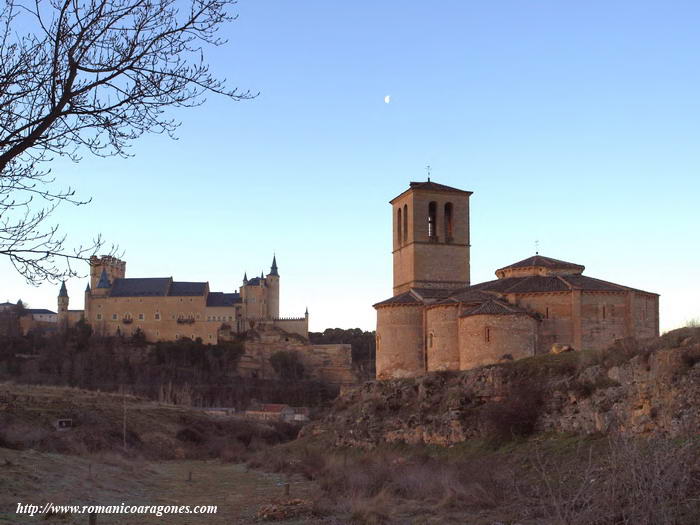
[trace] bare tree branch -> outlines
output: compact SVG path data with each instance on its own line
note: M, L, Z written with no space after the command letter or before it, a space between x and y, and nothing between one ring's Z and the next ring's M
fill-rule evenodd
M165 133L172 137L179 123L164 114L169 107L193 107L202 104L207 93L216 93L237 101L255 98L255 94L226 87L226 82L213 76L204 57L205 48L225 44L217 35L222 25L236 19L227 12L237 0L0 0L0 102L0 254L9 257L15 268L32 284L75 276L71 262L88 258L103 246L99 235L92 243L69 250L57 226L49 223L51 213L63 202L81 206L90 201L76 197L74 189L56 189L49 171L44 166L58 155L78 162L83 151L99 156L128 156L129 145L145 133Z

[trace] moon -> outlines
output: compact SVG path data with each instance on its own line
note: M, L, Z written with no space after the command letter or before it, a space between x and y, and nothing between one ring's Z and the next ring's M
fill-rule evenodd
M384 102L387 104L389 104L391 101L391 97L390 95L386 95L384 98Z

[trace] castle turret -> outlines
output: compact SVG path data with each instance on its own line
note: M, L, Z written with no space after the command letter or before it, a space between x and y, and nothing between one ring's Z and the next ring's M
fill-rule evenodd
M58 296L57 301L57 309L58 319L59 325L66 327L68 321L68 314L69 298L66 286L63 280Z
M103 269L101 273L94 289L91 293L91 295L98 296L105 296L108 294L112 284L108 276L106 269Z
M272 265L269 273L266 278L267 286L267 317L271 319L277 319L279 316L279 279L280 281L275 255L273 255Z
M90 295L91 289L90 284L88 281L84 294L84 318L87 320L91 319L90 318L89 312L90 302Z

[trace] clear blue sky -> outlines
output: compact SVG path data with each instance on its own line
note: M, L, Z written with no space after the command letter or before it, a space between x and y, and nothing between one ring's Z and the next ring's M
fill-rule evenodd
M62 209L55 217L76 242L99 232L125 250L128 277L172 276L180 280L208 280L213 290L231 291L239 287L244 270L251 276L268 270L275 250L281 275L281 307L283 315L300 315L308 304L313 331L331 327L375 327L373 303L391 296L391 216L388 201L407 187L409 180L425 180L424 166L430 163L435 181L472 191L472 282L491 280L495 269L534 254L535 239L544 255L584 264L588 275L660 293L662 331L699 316L700 248L698 229L700 222L700 3L693 1L522 1L356 2L241 0L237 8L239 19L224 30L230 44L209 54L213 70L236 86L261 93L255 101L236 103L212 96L202 108L172 112L183 121L177 142L153 135L136 143L131 160L85 158L80 164L54 163L55 176L95 200L87 207ZM29 287L0 260L1 300L22 298L33 307L55 308L56 286ZM81 308L85 279L68 282L72 308Z

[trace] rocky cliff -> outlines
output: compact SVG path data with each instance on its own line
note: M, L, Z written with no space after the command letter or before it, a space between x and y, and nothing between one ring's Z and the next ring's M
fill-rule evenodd
M420 378L369 382L345 393L337 400L327 418L304 429L303 436L322 436L337 445L371 447L384 442L396 443L450 445L474 438L505 440L538 432L643 434L660 433L671 436L700 432L700 328L684 328L650 341L621 340L605 351L568 352L557 355L544 355L461 372L429 374Z

